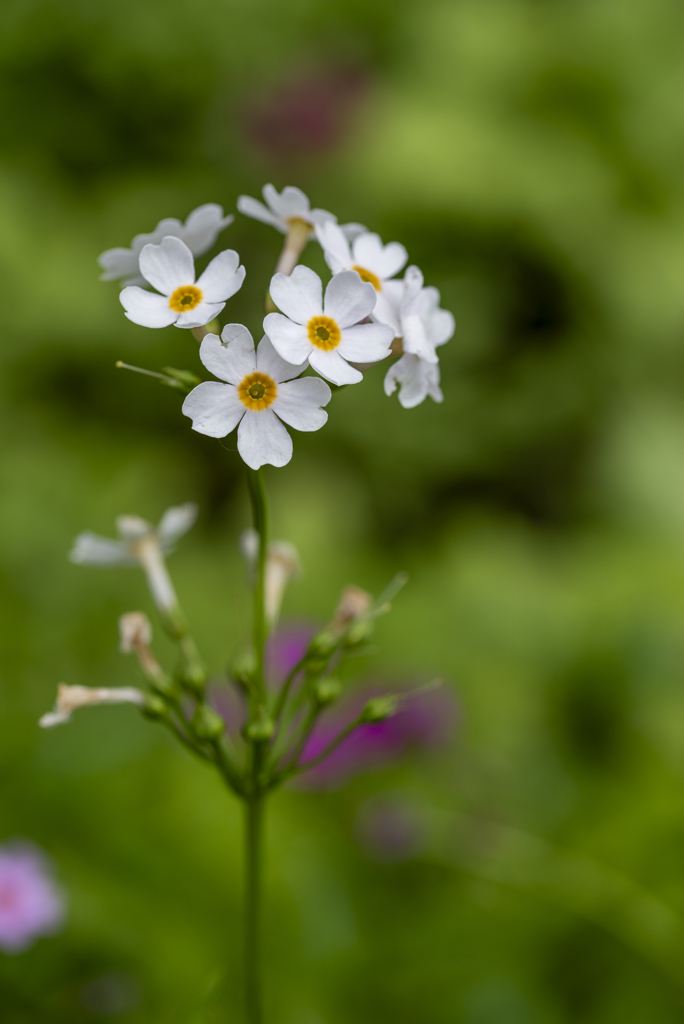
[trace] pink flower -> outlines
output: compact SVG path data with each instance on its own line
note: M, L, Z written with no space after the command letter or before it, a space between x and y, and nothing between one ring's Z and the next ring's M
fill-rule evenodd
M19 953L28 948L37 937L55 933L62 924L65 914L65 900L53 879L50 864L45 855L36 847L25 841L8 843L0 847L0 946L6 953Z

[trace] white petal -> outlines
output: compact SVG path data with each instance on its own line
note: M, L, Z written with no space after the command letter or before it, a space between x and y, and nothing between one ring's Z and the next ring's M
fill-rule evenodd
M408 255L404 246L395 241L384 246L379 235L372 233L366 233L358 236L354 241L352 248L355 263L370 270L382 279L391 278L400 271L407 261Z
M348 241L340 227L335 222L327 222L322 225L316 225L316 236L323 249L326 262L334 274L351 268L353 261Z
M336 349L325 352L313 347L309 359L310 365L322 376L333 383L339 385L357 383L363 379L362 373L355 368L350 366L342 357Z
M195 279L194 262L191 251L178 237L166 236L159 245L147 244L141 251L139 264L141 273L160 293L170 296L179 286L194 284Z
M328 211L320 208L315 208L310 211L309 218L313 226L321 226L329 222L337 224L337 217Z
M215 257L210 263L197 281L197 287L202 290L204 299L209 302L220 302L225 301L239 290L244 280L245 274L245 267L239 267L239 255L233 250L225 250Z
M295 217L310 221L310 203L308 197L298 188L291 186L285 187L279 195L273 184L266 184L262 190L263 197L268 205L278 217L285 221L289 218Z
M352 241L360 235L369 232L366 226L362 224L354 222L350 222L339 226L341 229L348 241Z
M165 512L157 527L157 533L163 548L166 549L174 544L190 530L196 520L198 513L198 506L191 501L182 505L169 508Z
M193 309L183 313L177 314L175 326L181 328L193 328L206 325L212 321L224 308L226 302L209 302L203 301Z
M217 204L209 203L201 206L192 211L186 219L182 235L182 239L189 248L195 257L202 255L210 249L215 243L219 233L235 219L233 215L224 216L222 207Z
M442 309L436 309L432 315L429 322L429 329L433 344L436 346L444 345L453 336L456 325L454 316L450 311Z
M401 288L402 284L400 281L383 282L382 290L376 294L376 303L371 317L378 322L387 323L393 326L401 326L401 321L399 311L401 302L396 299L397 294L401 295ZM398 285L399 289L390 289L389 285ZM401 336L402 330L397 330L397 335Z
M274 227L283 234L287 233L287 226L284 221L275 215L261 202L251 197L244 195L240 195L237 201L237 208L242 214L261 221Z
M301 264L296 266L290 276L279 273L274 275L270 284L270 294L273 301L281 312L297 323L306 324L311 317L321 315L323 311L322 294L322 283L320 277L311 269Z
M104 537L86 530L76 537L69 557L70 561L76 564L86 565L107 566L134 565L137 559L129 553L128 547L124 542Z
M344 271L334 275L326 289L324 305L324 313L336 321L341 329L358 323L370 315L376 304L377 294L372 284L363 282L356 271Z
M435 402L440 402L444 399L439 384L439 366L426 363L416 356L408 354L401 357L389 370L385 378L384 389L387 395L392 395L398 383L400 387L399 401L404 408L412 408L421 403L429 394Z
M288 425L300 431L314 431L320 429L328 419L328 414L320 407L328 404L331 398L331 391L327 384L319 378L310 376L280 384L277 397L272 406L273 411Z
M407 305L413 301L419 294L423 288L424 282L423 274L417 266L413 265L406 269L403 280L403 304Z
M436 363L438 359L434 346L429 336L425 321L415 314L407 314L402 319L402 331L403 349L405 353L414 355L431 363Z
M264 318L263 327L265 332L279 355L288 362L298 366L307 359L313 347L308 337L306 327L296 323L279 313L271 313Z
M247 410L238 430L238 450L245 463L256 470L266 463L281 468L291 460L293 447L291 439L286 429L271 409L266 409L261 411Z
M386 358L390 353L390 349L394 336L394 331L389 325L377 323L361 324L342 330L342 339L337 350L343 358L355 362L374 362Z
M139 255L131 249L119 247L107 250L98 257L98 262L104 271L100 279L106 281L137 275L139 271Z
M268 375L277 383L290 380L300 374L306 368L307 360L302 361L299 365L295 365L283 359L276 351L268 336L264 335L257 349L256 364L256 369L260 372Z
M252 336L246 327L238 324L228 324L223 329L221 339L212 334L206 335L201 344L199 354L203 365L220 379L237 386L245 376L256 370L256 360Z
M174 323L179 315L169 307L169 301L166 296L160 295L135 286L129 286L122 290L119 297L124 308L128 319L137 324L152 328L161 328Z
M186 398L182 407L182 413L192 419L192 429L211 437L224 437L234 429L246 412L246 408L237 396L237 390L233 385L214 382L202 382Z

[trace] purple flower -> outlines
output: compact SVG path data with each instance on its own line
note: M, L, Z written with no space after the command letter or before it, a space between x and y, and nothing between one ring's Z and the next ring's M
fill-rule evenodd
M365 801L361 806L356 817L355 832L358 843L370 859L386 863L408 861L424 849L428 836L428 824L424 808L399 794L385 794Z
M278 629L270 636L266 646L265 654L266 674L269 680L280 684L304 655L312 638L317 631L316 627L309 623L294 623Z
M29 947L37 936L52 934L58 930L65 916L65 904L63 896L53 879L49 861L37 847L25 841L17 841L0 846L0 946L6 953L19 953Z
M451 734L456 716L456 706L453 696L445 686L438 689L410 695L401 704L396 714L381 722L363 725L346 738L325 761L313 768L298 780L298 787L309 789L327 789L340 787L350 778L361 772L382 767L394 761L411 748L429 749L443 745ZM368 700L382 692L399 692L396 687L372 687L354 695L339 712L324 715L307 744L300 762L305 764L319 756L345 725L357 715Z

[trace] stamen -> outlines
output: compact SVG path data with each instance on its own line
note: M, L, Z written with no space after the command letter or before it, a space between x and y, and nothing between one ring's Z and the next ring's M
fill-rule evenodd
M255 372L245 377L237 387L238 397L248 409L260 411L269 407L277 396L277 386L274 380L266 374Z
M307 331L309 339L313 345L323 351L329 351L335 349L339 344L341 340L341 332L336 322L331 318L324 316L318 316L310 319L307 325Z
M169 298L169 307L176 312L183 313L191 310L195 308L202 302L203 294L201 290L193 285L188 285L177 288Z

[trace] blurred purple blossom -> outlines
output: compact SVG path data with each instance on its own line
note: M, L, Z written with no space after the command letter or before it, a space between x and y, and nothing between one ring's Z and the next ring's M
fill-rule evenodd
M28 948L38 936L52 934L58 930L65 917L65 900L54 880L49 860L39 848L26 841L13 841L0 846L0 948L9 953L19 953Z
M355 834L360 846L370 859L386 863L409 861L422 851L428 838L428 823L425 811L419 804L400 794L384 794L367 799L358 810L355 825Z
M268 639L265 652L265 664L267 677L270 682L280 684L305 654L310 641L317 631L316 626L309 623L293 623L278 629Z
M246 104L242 117L244 129L251 142L272 158L284 160L291 158L300 159L311 154L329 152L342 142L359 101L368 90L369 77L366 71L357 67L331 65L302 71L281 80L269 91L251 97Z
M308 789L328 789L341 787L348 779L361 772L382 767L396 760L410 749L434 749L444 745L452 734L457 715L455 698L446 686L437 689L411 694L402 701L396 714L381 722L361 726L341 743L328 758L299 778L297 786ZM390 685L384 687L367 687L355 692L353 696L328 715L324 714L306 746L300 763L305 764L319 756L345 725L355 717L370 698L389 692L402 693L400 688Z

